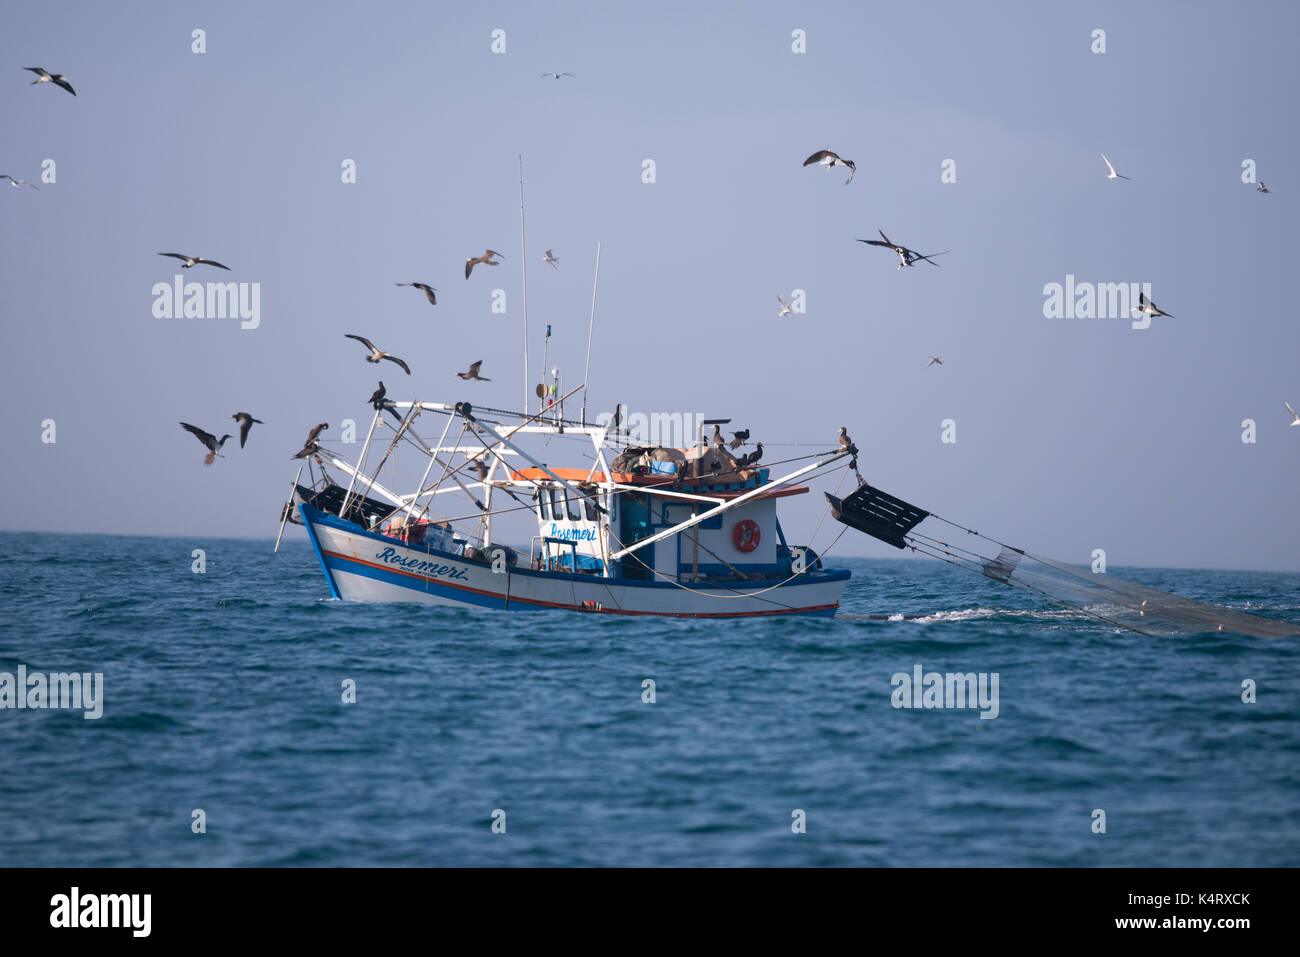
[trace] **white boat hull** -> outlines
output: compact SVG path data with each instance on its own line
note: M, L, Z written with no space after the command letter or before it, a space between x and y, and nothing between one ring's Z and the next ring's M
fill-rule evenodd
M630 582L593 575L506 568L494 573L492 566L421 546L409 547L396 539L366 531L303 503L300 510L334 597L362 602L408 602L510 610L553 609L615 614L721 618L784 615L834 615L850 572L842 570L814 571L785 581L747 582L708 585L659 580Z

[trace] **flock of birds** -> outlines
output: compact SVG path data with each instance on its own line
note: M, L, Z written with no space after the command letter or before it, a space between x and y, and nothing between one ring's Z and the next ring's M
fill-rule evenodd
M882 231L878 230L882 240L860 239L856 241L869 245L890 249L899 257L898 269L914 266L917 262L925 261L937 267L934 258L951 251L928 254L923 254L890 240ZM803 161L802 166L819 165L829 169L841 166L850 170L849 176L844 185L850 185L856 172L856 163L852 160L844 159L827 147L816 152ZM1143 292L1139 292L1139 304L1132 309L1133 313L1154 318L1158 317L1177 318L1161 309ZM1106 155L1100 154L1108 170L1105 179L1110 180L1122 179L1132 181L1131 177L1118 173ZM788 302L778 293L778 298L781 308L777 317L781 318L795 314ZM926 367L943 364L943 357L930 356ZM1256 192L1267 193L1272 192L1262 180L1256 184ZM1291 426L1300 425L1300 417L1296 417ZM1287 403L1287 409L1295 417L1295 412Z
M221 450L229 435L224 435L219 439L213 434L191 424L182 422L181 427L194 435L208 451L203 463L210 466L217 457L224 457ZM375 364L388 360L401 368L407 375L411 375L411 368L405 360L379 348L368 338L355 334L344 335L358 342L368 351L364 361ZM204 257L172 252L158 255L180 260L185 270L201 264L225 270L231 268L216 261ZM469 278L476 265L496 266L506 257L488 248L483 255L466 258L464 277ZM318 436L329 427L327 423L320 423L311 429L302 449L291 458L302 459L319 451ZM386 399L386 388L381 379L369 402L377 411L386 410L400 420L391 402ZM398 287L410 287L421 291L431 306L437 306L437 289L427 282L396 282ZM247 413L241 412L231 416L240 423L240 444L242 449L253 423L265 424ZM467 371L453 373L464 381L493 381L480 374L484 362L480 359L470 364ZM553 268L558 269L558 259L549 248L541 259Z
M898 270L923 262L938 267L934 259L951 251L924 254L889 239L883 231L878 229L881 239L857 239L862 243L891 250L898 256ZM856 173L856 163L825 147L803 160L802 167L817 165L827 169L844 168L850 172L843 185L850 185ZM181 422L182 427L193 434L208 450L204 465L211 465L230 435L217 436L190 424ZM345 334L370 350L365 361L376 364L385 360L393 362L410 375L410 367L404 360L379 349L367 338L353 334ZM52 84L75 96L76 91L63 73L51 73L42 67L23 67L37 76L29 85ZM483 255L466 258L464 274L468 281L476 265L496 266L506 257L490 248ZM205 265L229 271L230 267L203 257L171 252L158 255L180 260L184 269ZM1153 317L1177 318L1160 308L1143 291L1133 313ZM254 423L265 424L247 413L239 412L231 416L239 423L240 444L242 448ZM329 425L322 423L312 429L303 448L294 458L304 458L317 449L317 437ZM395 285L415 288L423 293L431 306L437 306L437 289L424 282L403 282ZM468 371L454 373L464 381L492 381L479 373L484 361L478 360L470 365ZM1133 181L1131 177L1119 173L1104 152L1101 156L1107 169L1106 179ZM8 180L11 187L38 189L37 185L3 172L0 180ZM738 460L742 468L757 463L763 452L759 442L756 451ZM750 437L747 429L735 433L730 444L732 449L739 448ZM378 409L383 407L385 390L382 380L370 403ZM778 294L780 306L779 318L793 315L794 311L784 297ZM558 80L576 75L568 72L548 71L538 76ZM557 270L559 261L548 248L541 260ZM1300 426L1300 415L1287 402L1285 407L1292 418L1291 427ZM846 427L842 428L839 439L841 447L851 446ZM930 355L925 368L945 363L943 357ZM715 424L714 444L726 444ZM1266 194L1272 191L1260 180L1255 191Z

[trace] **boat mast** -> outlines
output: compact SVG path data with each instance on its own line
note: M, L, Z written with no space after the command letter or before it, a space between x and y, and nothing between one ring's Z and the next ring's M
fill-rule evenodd
M586 384L589 380L589 371L592 337L599 271L600 253L601 246L598 241L595 271L595 276L593 282L593 293L589 323L589 331L587 347L586 362L583 379L584 384L583 393L583 401L580 421L582 425L586 427L587 393Z
M524 374L525 398L523 408L526 412L529 406L529 368L526 269L527 257L526 253L523 180L522 167L522 155L518 154L519 172L521 237L521 261L523 288L524 349Z

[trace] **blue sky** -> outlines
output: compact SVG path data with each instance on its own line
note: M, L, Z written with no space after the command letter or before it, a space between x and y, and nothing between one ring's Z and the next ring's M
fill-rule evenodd
M824 4L229 4L202 8L160 3L14 6L0 35L0 171L39 182L42 160L55 159L58 179L37 191L0 189L0 293L8 348L0 355L7 469L0 528L183 535L272 536L295 452L312 423L363 417L376 374L342 333L359 332L410 361L416 375L383 375L401 395L517 408L523 392L517 154L525 156L532 367L541 370L541 329L553 325L552 362L580 381L596 242L602 243L600 299L590 382L592 409L690 410L731 418L768 442L832 440L847 423L870 481L902 497L1040 553L1083 563L1100 546L1113 564L1300 569L1295 506L1300 429L1288 429L1284 401L1300 408L1297 317L1288 282L1298 250L1293 221L1297 7L1285 4ZM156 252L175 250L222 260L233 272L186 277L261 283L261 325L153 318L151 288L178 272ZM1042 287L1072 274L1080 281L1150 283L1155 301L1178 317L1139 331L1122 319L1045 319ZM178 419L221 432L238 409L267 421L211 469ZM950 249L940 268L895 269L892 254L854 242L880 229L922 251ZM858 162L856 180L799 164L826 145ZM786 528L811 529L824 509L817 494L787 508ZM491 246L506 264L464 280L463 259ZM28 83L33 65L67 74L78 95ZM776 295L806 290L807 315L778 320ZM463 386L451 375L479 357L493 382ZM438 308L393 283L416 279L440 288ZM844 539L844 554L896 555L870 539ZM1262 195L1240 180L1247 157L1274 192ZM507 290L507 316L491 314L490 291ZM1105 180L1103 151L1132 182ZM342 160L356 160L357 184L340 183ZM942 420L957 421L957 443L940 442ZM1244 418L1258 422L1257 443L1241 443ZM1090 53L1092 30L1106 30L1106 53ZM191 53L193 29L206 30L207 53ZM791 53L792 30L806 31L807 53ZM57 422L56 444L40 442L44 419ZM939 181L943 160L956 162L956 183ZM506 54L490 52L496 28L506 31ZM548 246L562 260L557 272L539 263ZM656 183L640 181L645 158L656 161ZM577 74L558 83L537 75L551 69Z

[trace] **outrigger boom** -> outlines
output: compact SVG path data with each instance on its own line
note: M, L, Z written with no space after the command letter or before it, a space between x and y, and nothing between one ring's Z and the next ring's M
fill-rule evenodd
M809 491L795 481L857 454L853 447L810 456L811 461L773 480L765 466L738 462L727 450L696 440L686 447L632 446L606 426L563 419L563 401L586 387L580 384L533 414L491 409L475 411L469 403L387 402L375 410L358 464L320 448L309 458L310 484L295 483L296 519L306 527L334 598L364 601L400 601L510 609L549 608L620 614L714 617L835 613L850 572L823 568L816 551L789 543L776 515L779 499ZM391 478L379 479L385 468L399 477L398 451L413 448L422 460L414 493L400 494ZM528 547L499 545L493 523L526 516L536 523ZM580 467L553 466L545 460L563 440L589 441L588 462ZM437 443L430 446L417 432L418 418L426 413L448 416ZM460 491L478 510L457 516L435 508L443 496ZM378 431L392 428L392 437L372 471L365 465ZM481 463L475 481L464 481L459 473L474 462ZM523 439L544 438L547 452L524 448ZM389 410L404 414L396 427L383 416ZM328 474L331 468L347 475L346 488ZM497 489L514 501L493 504ZM454 422L461 421L460 435L448 441ZM463 443L471 434L482 447ZM429 482L435 463L442 474Z

